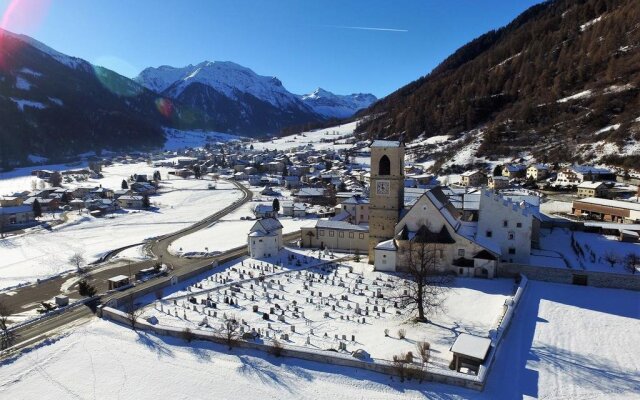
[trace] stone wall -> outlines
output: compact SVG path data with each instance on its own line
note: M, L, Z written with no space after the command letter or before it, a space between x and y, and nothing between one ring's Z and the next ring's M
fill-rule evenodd
M528 278L522 274L520 283L513 298L505 300L505 306L504 313L498 326L496 329L491 331L490 335L492 342L492 347L484 363L480 367L478 371L478 378L485 383L490 371L497 353L500 349L499 346L503 338L506 334L510 326L516 312L518 306L526 289L528 282Z
M573 284L576 276L582 276L586 277L587 285L597 287L623 289L640 291L640 274L634 275L583 270L581 269L558 268L520 264L501 263L498 267L497 277L504 277L513 278L521 274L526 275L529 279L548 282L569 284Z
M388 375L398 375L398 369L390 362L380 360L370 361L363 361L346 354L334 353L304 348L281 343L282 348L281 352L282 356L329 364L363 369ZM476 390L483 390L485 374L481 380L478 376L471 376L447 370L419 370L415 363L416 370L412 369L411 373L417 377L422 375L423 380L463 387ZM141 319L136 322L136 329L152 332L157 335L179 338L184 338L185 329L158 325L153 325ZM271 341L252 341L236 340L235 347L253 349L273 354L274 348ZM109 307L102 307L100 315L104 318L129 326L130 322L127 314L119 310ZM191 335L194 340L201 340L226 345L227 343L225 338L209 331L192 330Z

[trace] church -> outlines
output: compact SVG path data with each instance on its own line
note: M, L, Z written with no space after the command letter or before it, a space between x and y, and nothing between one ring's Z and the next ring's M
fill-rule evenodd
M359 246L347 240L328 241L322 239L326 234L320 221L313 227L303 228L303 238L308 238L308 247L327 246L336 250L353 250L364 246L363 239L368 238L367 250L370 263L379 271L402 271L407 265L407 250L412 243L419 243L430 247L435 255L436 268L442 272L451 272L458 275L491 278L495 276L499 263L528 264L532 246L537 243L540 224L538 208L524 202L514 202L492 191L483 190L478 194L479 204L477 213L470 214L454 206L441 186L427 190L410 205L405 206L404 181L404 145L397 141L375 140L371 146L371 164L368 232L364 232L367 226L342 223L343 237L360 237Z

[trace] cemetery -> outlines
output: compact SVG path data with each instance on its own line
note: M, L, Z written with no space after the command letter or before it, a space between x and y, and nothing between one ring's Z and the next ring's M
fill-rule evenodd
M356 262L350 257L286 248L267 261L248 258L232 261L215 269L215 273L201 276L143 308L141 317L154 324L174 328L207 331L222 335L233 334L234 338L268 344L292 346L301 349L346 353L364 361L381 360L391 361L401 355L421 365L420 348L426 348L428 356L427 368L447 370L454 357L451 348L459 335L463 333L486 337L499 325L508 299L513 295L514 281L505 279L484 280L469 278L457 278L448 292L443 311L430 317L430 323L415 323L408 307L397 300L407 283L400 275L377 272L366 262Z

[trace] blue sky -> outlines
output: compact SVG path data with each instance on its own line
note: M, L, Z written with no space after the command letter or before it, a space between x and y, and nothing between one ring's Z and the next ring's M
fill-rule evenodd
M307 93L319 86L337 93L370 92L381 97L427 73L460 46L489 30L501 27L538 0L470 0L448 1L418 0L414 1L298 0L251 1L185 0L176 1L148 0L0 0L3 28L32 36L57 50L115 70L132 78L145 67L163 65L182 66L206 60L234 61L252 69L259 74L277 76L290 92Z

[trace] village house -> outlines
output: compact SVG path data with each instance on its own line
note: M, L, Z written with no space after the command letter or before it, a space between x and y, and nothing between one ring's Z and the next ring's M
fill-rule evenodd
M335 220L346 221L352 224L360 225L361 224L368 224L369 220L369 200L360 196L353 196L348 199L343 201L336 209L336 216L331 219Z
M23 204L24 199L14 196L8 196L4 197L0 197L0 207L10 207L19 206Z
M31 207L26 205L17 205L15 206L4 206L0 207L0 226L5 231L15 227L22 226L34 222L34 214Z
M310 203L316 205L321 205L328 204L329 200L325 195L325 188L315 188L305 187L299 189L295 196L297 202Z
M296 202L290 201L282 201L281 206L282 214L285 216L297 218L303 218L306 216L306 212L307 206L303 203Z
M565 168L558 172L556 182L564 184L576 185L584 181L592 181L615 180L615 173L605 168L600 168L589 166L576 165L569 168Z
M487 183L487 179L485 174L478 170L474 170L470 171L467 171L461 174L461 180L460 182L461 186L479 186L483 185Z
M509 178L505 176L489 176L488 179L488 188L495 190L499 190L501 189L508 188L510 185Z
M142 209L144 206L144 197L139 195L125 195L121 196L117 199L117 203L120 208L127 209Z
M593 197L606 197L607 191L607 187L603 182L593 181L585 181L580 183L577 187L577 191L578 197L582 198Z
M40 205L43 212L53 212L58 210L60 205L59 199L53 198L46 198L30 197L24 200L23 204L30 207L33 207L33 203L37 200Z
M506 177L510 179L520 178L524 178L526 173L527 168L523 165L513 164L504 164L502 171L502 176Z
M531 164L526 171L526 178L536 181L542 180L547 178L549 174L549 167L544 164Z
M256 204L254 208L253 207L253 212L256 218L260 219L261 218L276 218L277 216L277 212L273 209L273 205L272 204L260 203L261 204Z

